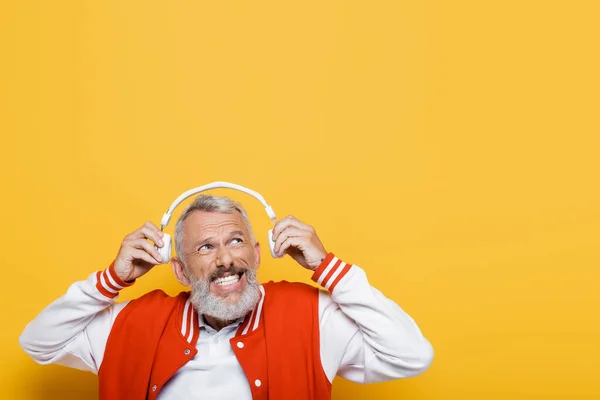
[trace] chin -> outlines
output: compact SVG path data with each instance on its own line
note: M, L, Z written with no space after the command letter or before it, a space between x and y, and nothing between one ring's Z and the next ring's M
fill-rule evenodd
M225 274L220 279L213 279L209 282L199 280L193 283L192 288L191 298L192 303L200 314L208 315L221 320L234 320L243 316L252 311L260 298L260 293L259 286L256 281L256 270L249 269L237 274Z
M240 300L242 296L242 292L234 292L224 295L225 296L217 295L217 296L222 299L223 302L230 305L237 304Z

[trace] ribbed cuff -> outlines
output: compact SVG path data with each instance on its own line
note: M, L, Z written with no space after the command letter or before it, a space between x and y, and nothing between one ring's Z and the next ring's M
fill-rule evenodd
M336 257L333 253L329 253L319 266L317 268L312 276L312 280L318 283L326 289L333 293L336 286L339 282L348 272L352 266L351 264L347 264Z
M99 292L105 296L112 299L116 297L121 289L131 286L136 281L130 282L126 282L119 278L114 269L114 261L107 270L97 272L97 281L96 286Z

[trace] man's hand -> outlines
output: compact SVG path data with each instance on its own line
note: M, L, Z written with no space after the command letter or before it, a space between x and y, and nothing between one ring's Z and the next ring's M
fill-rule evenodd
M127 282L133 281L146 273L156 265L162 263L162 259L158 251L147 239L151 240L160 247L164 246L162 240L163 234L160 229L150 222L146 222L143 226L125 237L122 244L114 264L114 268L119 278Z
M306 268L311 270L315 270L326 256L327 252L312 226L303 223L292 216L289 216L277 222L273 230L273 240L275 243L274 252L278 257L282 257L286 254L288 254L301 265Z

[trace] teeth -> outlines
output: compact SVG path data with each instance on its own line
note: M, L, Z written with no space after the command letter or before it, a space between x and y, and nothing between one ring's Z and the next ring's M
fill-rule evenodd
M215 284L220 285L226 285L234 283L238 281L239 281L239 276L236 274L221 278L219 278L214 281Z

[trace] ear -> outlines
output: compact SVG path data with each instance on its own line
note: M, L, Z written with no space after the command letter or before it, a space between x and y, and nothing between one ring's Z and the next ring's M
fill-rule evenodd
M254 249L256 257L257 262L256 265L257 269L260 265L261 259L260 247L260 243L257 241L254 247Z
M173 271L176 277L180 284L184 286L190 286L191 283L186 272L183 262L176 257L173 257L171 261Z

